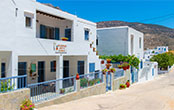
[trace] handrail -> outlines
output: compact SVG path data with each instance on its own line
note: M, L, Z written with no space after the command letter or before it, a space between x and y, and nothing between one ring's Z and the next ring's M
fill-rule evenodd
M0 78L0 82L2 80L12 79L16 78L20 78L27 77L27 75L23 75L21 76L16 76L4 78Z

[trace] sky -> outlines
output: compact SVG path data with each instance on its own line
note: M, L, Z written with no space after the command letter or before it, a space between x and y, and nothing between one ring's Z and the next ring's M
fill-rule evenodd
M115 20L131 22L140 22L150 24L157 24L172 28L174 28L174 0L37 0L38 2L45 3L50 3L54 5L54 6L58 6L64 11L66 11L72 14L74 14L81 18L89 20L94 22Z

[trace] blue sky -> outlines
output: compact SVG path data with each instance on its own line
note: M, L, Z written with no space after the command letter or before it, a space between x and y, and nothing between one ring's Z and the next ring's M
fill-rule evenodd
M36 0L43 3L50 3L54 5L54 6L58 6L63 10L73 14L75 14L80 17L94 22L105 21L116 20L132 22L139 22L157 24L166 26L172 28L174 28L174 0Z

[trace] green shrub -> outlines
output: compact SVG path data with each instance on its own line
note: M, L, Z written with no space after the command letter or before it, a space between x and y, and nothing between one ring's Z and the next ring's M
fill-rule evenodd
M88 80L85 78L81 78L80 81L80 87L87 87L88 83Z
M140 61L138 58L133 55L132 56L128 55L129 56L124 56L120 54L121 55L116 56L118 55L105 56L107 55L100 56L100 59L106 59L104 60L108 59L111 59L112 62L127 62L132 66L138 69Z

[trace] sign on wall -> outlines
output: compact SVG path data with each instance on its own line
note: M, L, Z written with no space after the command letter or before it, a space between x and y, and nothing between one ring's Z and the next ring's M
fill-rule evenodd
M66 54L67 53L67 49L66 51L67 48L67 45L61 44L54 44L54 50L56 54Z

